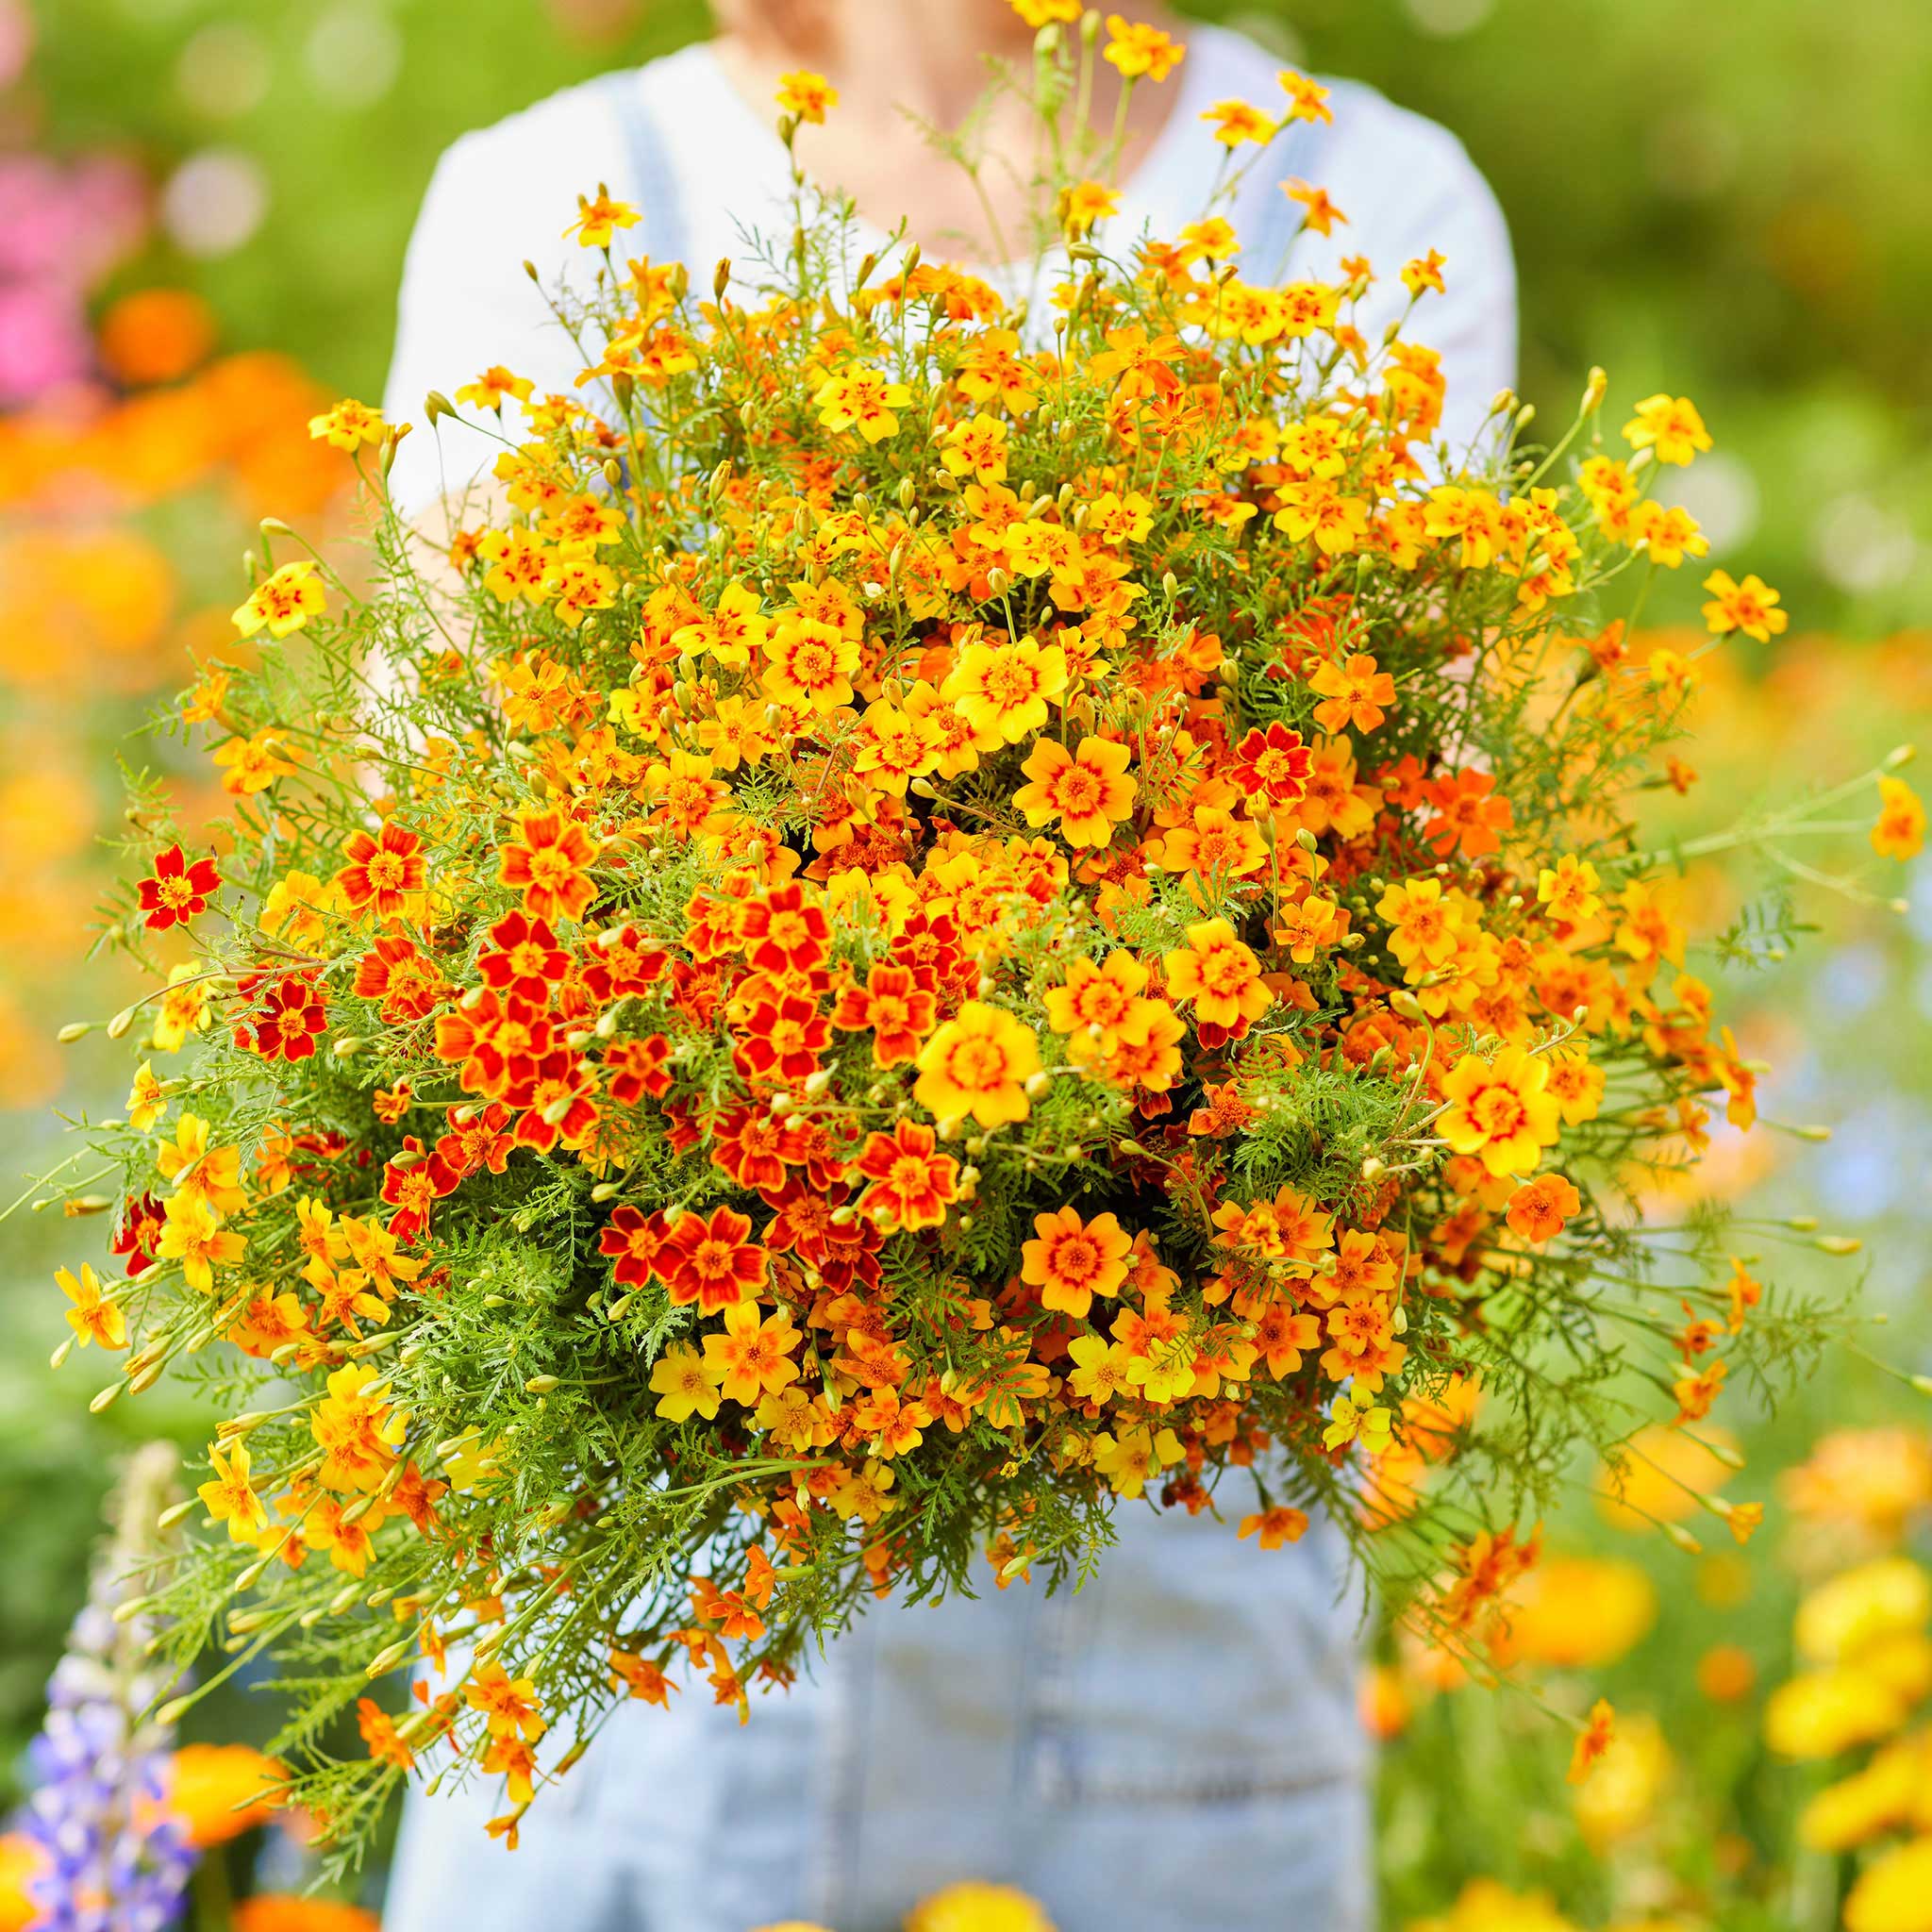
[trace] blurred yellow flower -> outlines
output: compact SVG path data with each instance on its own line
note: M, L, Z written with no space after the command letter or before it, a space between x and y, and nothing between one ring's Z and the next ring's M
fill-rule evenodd
M1492 1649L1500 1664L1517 1660L1564 1667L1601 1666L1623 1657L1648 1633L1657 1617L1657 1593L1646 1573L1633 1562L1578 1557L1547 1558L1522 1578L1510 1594L1504 1631Z
M1924 1837L1888 1853L1865 1871L1845 1901L1844 1918L1845 1932L1932 1932L1932 1837Z
M921 1902L907 1917L904 1932L1055 1932L1054 1926L1037 1902L1020 1890L1001 1885L965 1882L951 1886Z

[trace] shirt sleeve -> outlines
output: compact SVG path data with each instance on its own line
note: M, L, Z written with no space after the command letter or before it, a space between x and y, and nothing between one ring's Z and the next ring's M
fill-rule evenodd
M1357 190L1366 201L1361 210L1347 207L1369 246L1378 282L1363 310L1362 325L1372 341L1408 304L1399 273L1406 262L1436 251L1443 258L1444 295L1425 294L1405 326L1406 338L1439 352L1446 383L1442 436L1458 454L1480 430L1495 393L1516 382L1518 341L1516 275L1507 224L1494 194L1461 145L1446 129L1385 106L1395 138L1379 142L1374 161Z
M448 397L494 364L532 380L538 392L571 391L582 359L543 299L573 270L575 248L561 238L573 211L574 196L612 173L613 157L598 151L601 125L594 103L580 99L569 117L556 111L570 97L560 96L497 126L462 137L442 155L429 183L406 253L392 356L383 399L388 420L416 425L399 447L390 481L392 496L405 514L420 511L490 470L505 434L492 413L465 407L458 411L466 423L427 424L424 399L432 389ZM535 264L541 288L525 273L525 261ZM516 409L510 405L508 434L516 436Z

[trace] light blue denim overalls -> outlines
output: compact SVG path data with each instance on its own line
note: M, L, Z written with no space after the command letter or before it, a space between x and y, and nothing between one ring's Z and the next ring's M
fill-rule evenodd
M1354 1697L1359 1599L1333 1525L1318 1523L1300 1545L1269 1553L1236 1539L1234 1523L1121 1504L1118 1542L1088 1588L1053 1596L1022 1583L935 1606L877 1605L790 1691L756 1696L748 1726L713 1706L702 1678L662 1708L627 1705L563 1783L541 1793L511 1855L482 1828L505 1806L497 1778L408 1806L384 1916L386 1932L741 1932L789 1917L814 1920L840 1932L890 1932L918 1898L959 1878L1009 1882L1040 1898L1059 1932L1360 1932L1370 1918L1368 1753ZM625 76L618 75L634 174L625 195L646 212L641 247L657 261L684 258L671 169ZM1319 179L1318 131L1297 125L1268 161L1279 175ZM1251 259L1279 259L1290 236L1251 237ZM1225 1491L1232 1518L1248 1506L1239 1471Z

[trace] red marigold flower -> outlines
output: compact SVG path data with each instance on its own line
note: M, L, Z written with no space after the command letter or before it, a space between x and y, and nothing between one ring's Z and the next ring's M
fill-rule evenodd
M188 864L178 842L156 857L153 875L139 882L139 906L147 915L145 924L152 929L164 930L176 924L185 924L203 910L222 882L215 860L210 857Z
M400 1241L412 1241L420 1239L427 1230L433 1202L454 1191L464 1175L441 1157L441 1147L426 1154L419 1138L406 1137L401 1153L386 1164L379 1197L397 1210L387 1224L387 1231Z
M596 892L587 870L595 856L595 846L583 827L558 811L524 811L519 820L522 842L506 844L500 851L499 883L522 890L524 911L543 921L560 917L580 920Z
M802 1165L808 1158L808 1139L805 1129L791 1127L763 1108L740 1108L720 1118L712 1126L712 1160L744 1189L774 1190L785 1184L788 1167Z
M326 1029L325 999L320 989L299 974L288 974L273 985L235 1029L235 1044L269 1058L292 1062L314 1055L318 1039ZM252 992L255 988L244 985L243 991Z
M516 1143L547 1153L560 1142L567 1147L579 1147L600 1117L595 1103L596 1087L589 1064L566 1047L558 1046L541 1058L526 1064L507 1089L503 1097L511 1108L525 1109L512 1136Z
M752 1225L749 1218L721 1205L707 1218L689 1210L681 1214L666 1241L656 1266L675 1305L696 1303L705 1313L734 1306L763 1288L767 1278L767 1256L762 1248L747 1241Z
M352 910L373 907L377 918L390 919L405 912L409 895L422 892L427 881L420 836L389 819L375 838L361 829L352 833L343 847L350 863L338 872L335 881Z
M803 887L793 882L779 887L743 908L738 933L755 969L769 973L803 973L819 964L826 957L828 927L822 908L807 904Z
M666 1065L672 1051L668 1039L660 1033L645 1039L617 1041L606 1050L603 1062L608 1080L608 1091L613 1101L625 1106L633 1106L645 1095L661 1096L671 1086L672 1075Z
M843 1031L872 1030L874 1034L874 1064L883 1069L916 1058L923 1040L936 1023L936 992L919 984L912 968L905 966L880 965L871 968L865 988L852 983L841 990L831 1023Z
M667 1238L668 1224L661 1211L646 1216L641 1208L627 1205L617 1208L599 1237L599 1253L616 1257L612 1277L619 1285L640 1287L648 1282Z
M937 1153L934 1128L901 1119L891 1135L874 1132L869 1138L854 1166L874 1184L867 1190L861 1204L862 1212L875 1221L883 1210L907 1230L943 1224L947 1206L957 1200L958 1166L951 1156Z
M662 950L650 946L632 925L627 924L592 941L582 975L584 985L600 1005L643 994L666 971L669 956Z
M486 1168L494 1174L503 1173L513 1143L508 1130L512 1118L511 1109L500 1101L482 1108L452 1106L447 1111L448 1132L438 1140L435 1151L438 1158L460 1178Z
M963 959L957 925L948 914L931 915L922 911L913 913L891 946L891 963L911 969L920 987L935 991L966 974L976 979L978 967Z
M481 952L476 965L486 984L501 992L510 993L541 1005L549 1001L551 984L564 978L571 965L570 955L558 944L554 932L544 919L531 919L524 911L512 909L489 929L496 949Z
M1272 804L1284 807L1302 798L1307 791L1312 753L1298 733L1277 720L1263 728L1252 727L1235 748L1236 764L1232 775L1246 796L1265 794Z
M125 1217L111 1245L114 1256L125 1257L125 1271L130 1277L137 1277L154 1264L157 1247L165 1221L161 1203L150 1192L129 1201Z
M1459 849L1465 858L1476 858L1500 848L1499 831L1513 824L1513 810L1508 799L1493 795L1494 774L1469 768L1458 773L1435 779L1424 788L1427 800L1437 812L1425 828L1425 838L1439 856L1446 858Z
M829 1041L830 1024L813 1000L794 993L774 1002L767 999L755 1007L744 1024L744 1037L736 1058L758 1078L778 1077L790 1082L806 1079L819 1068L819 1053Z

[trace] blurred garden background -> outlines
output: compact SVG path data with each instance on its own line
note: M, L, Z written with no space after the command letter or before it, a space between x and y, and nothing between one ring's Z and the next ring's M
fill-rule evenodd
M83 966L96 891L122 817L115 758L168 773L179 747L143 732L152 706L189 680L188 653L224 650L256 520L347 521L349 467L304 426L336 396L380 393L404 240L437 154L456 135L592 72L664 53L705 29L693 0L0 0L0 1163L27 1204L0 1228L8 1318L0 1332L0 1803L11 1804L118 1456L158 1430L204 1439L178 1386L92 1416L83 1362L47 1370L63 1329L54 1268L102 1259L111 1226L33 1212L33 1176L62 1155L53 1110L119 1111L102 1057L55 1032L122 1004L108 968ZM1643 1509L1703 1544L1701 1555L1587 1494L1545 1530L1556 1562L1518 1621L1525 1679L1564 1710L1607 1693L1627 1718L1611 1762L1576 1795L1562 1781L1570 1740L1524 1697L1454 1685L1389 1641L1367 1688L1383 1759L1381 1868L1387 1923L1541 1932L1574 1924L1822 1928L1838 1923L1847 1837L1799 1814L1817 1790L1899 1731L1932 1684L1925 1589L1854 1565L1932 1549L1932 1401L1900 1376L1932 1371L1932 883L1924 858L1907 870L1908 913L1865 894L1897 889L1859 836L1802 858L1846 891L1750 859L1724 878L1730 905L1782 901L1782 919L1748 944L1704 932L1689 964L1752 1014L1740 1044L1771 1066L1760 1091L1771 1122L1832 1129L1830 1141L1718 1132L1700 1187L1741 1200L1740 1261L1781 1287L1866 1293L1872 1358L1842 1353L1766 1420L1746 1390L1718 1411L1743 1474L1707 1459L1675 1474L1768 1511L1747 1550L1681 1489L1637 1464ZM1724 825L1757 800L1857 772L1932 720L1932 14L1917 0L1276 0L1206 8L1313 71L1356 75L1456 129L1494 185L1512 226L1522 280L1524 395L1563 422L1591 362L1610 369L1613 406L1664 388L1694 397L1719 443L1680 486L1721 558L1749 557L1794 615L1787 638L1705 658L1695 784L1657 802L1659 834ZM1792 1626L1800 1594L1843 1571L1865 1579L1852 1635L1814 1609L1801 1657ZM239 1697L197 1712L204 1738L263 1737L268 1718ZM1645 623L1695 625L1696 572L1659 584ZM223 1856L300 1870L297 1847L254 1827ZM1874 1628L1890 1706L1857 1695ZM1909 1824L1892 1782L1859 1815ZM1794 1216L1862 1252L1829 1254ZM1801 1668L1834 1683L1784 1695ZM1857 1932L1932 1924L1872 1917ZM1932 1757L1904 1781L1932 1790Z

